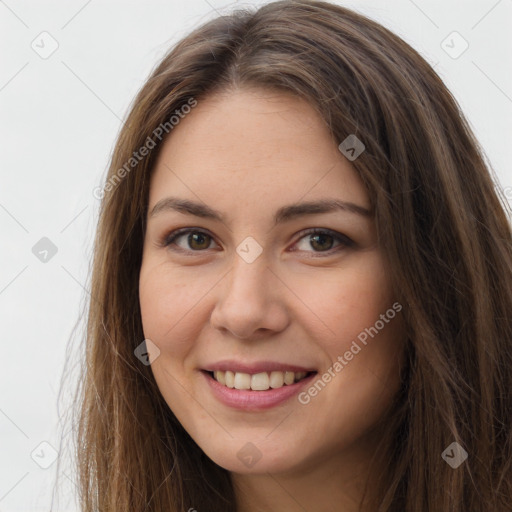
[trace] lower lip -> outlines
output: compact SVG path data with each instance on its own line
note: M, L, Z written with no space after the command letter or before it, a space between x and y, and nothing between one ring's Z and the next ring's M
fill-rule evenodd
M285 385L279 388L264 391L242 390L227 387L221 384L217 381L206 371L201 371L216 398L224 404L237 409L246 410L262 410L271 408L281 404L299 393L301 389L307 385L314 377L317 373L313 373L300 381L290 385Z

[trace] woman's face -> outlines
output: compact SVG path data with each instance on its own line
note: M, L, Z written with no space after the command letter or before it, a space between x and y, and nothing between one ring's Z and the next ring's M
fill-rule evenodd
M294 472L321 464L330 466L353 454L370 453L369 429L379 420L398 388L402 326L383 254L379 248L367 193L349 161L341 153L318 114L307 102L287 94L248 89L205 98L175 127L161 149L150 185L148 217L140 276L140 303L144 333L153 361L151 367L161 393L179 421L205 453L220 466L237 473Z

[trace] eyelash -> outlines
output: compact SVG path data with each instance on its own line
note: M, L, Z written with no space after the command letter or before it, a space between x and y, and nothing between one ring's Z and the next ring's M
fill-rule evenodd
M335 231L324 228L310 228L300 232L296 244L301 240L309 235L328 235L341 245L339 245L326 251L305 251L320 255L315 257L322 257L321 255L330 255L343 249L346 249L354 246L355 244L351 239L344 235ZM205 235L214 241L214 238L207 232L201 229L195 228L180 228L166 235L162 240L159 245L164 248L168 248L176 252L191 253L198 254L206 251L209 249L195 250L189 249L191 250L184 249L178 246L171 248L171 245L181 236L192 233L199 233Z

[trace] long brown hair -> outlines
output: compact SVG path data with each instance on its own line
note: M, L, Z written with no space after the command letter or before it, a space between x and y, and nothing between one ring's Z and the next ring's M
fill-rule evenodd
M229 472L210 461L180 425L158 390L150 368L136 358L133 351L143 340L138 291L150 175L162 143L158 141L144 158L130 160L139 149L154 140L157 127L172 135L169 117L217 90L227 91L246 86L284 91L306 99L323 117L336 145L354 133L367 147L353 165L369 191L381 248L391 263L393 288L402 306L407 339L402 387L385 422L387 431L377 454L389 467L385 475L372 475L371 487L377 495L369 510L420 512L434 511L473 512L512 510L512 237L504 197L497 194L485 159L454 98L431 67L415 50L382 26L350 10L323 1L275 1L256 10L242 10L204 24L178 43L154 70L133 103L114 150L102 200L94 253L83 370L77 394L76 443L81 504L83 512L202 510L212 512L235 512L236 506ZM455 470L440 455L454 441L468 452L468 459Z

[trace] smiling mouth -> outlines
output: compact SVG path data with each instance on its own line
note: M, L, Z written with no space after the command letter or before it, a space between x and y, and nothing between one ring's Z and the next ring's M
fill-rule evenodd
M316 373L315 371L309 372L278 371L264 372L253 374L233 371L205 371L210 377L222 385L228 388L241 390L264 391L271 389L275 389L294 384Z

